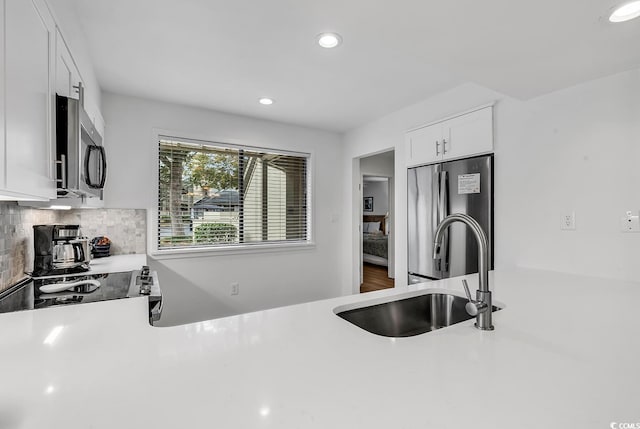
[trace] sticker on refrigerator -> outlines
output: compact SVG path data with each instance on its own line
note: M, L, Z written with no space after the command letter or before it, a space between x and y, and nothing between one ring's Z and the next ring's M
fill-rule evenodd
M480 193L480 173L476 173L474 174L468 174L458 175L458 194L469 194Z

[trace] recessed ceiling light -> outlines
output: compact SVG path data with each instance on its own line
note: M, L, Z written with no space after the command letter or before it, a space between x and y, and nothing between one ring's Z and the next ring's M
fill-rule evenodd
M259 99L259 103L263 105L272 105L274 102L274 100L270 98L264 97Z
M342 43L342 38L339 34L335 33L322 33L317 36L318 43L321 47L326 48L334 48L338 46Z
M615 23L627 21L636 18L640 16L640 0L636 0L621 5L614 9L609 18L609 21Z

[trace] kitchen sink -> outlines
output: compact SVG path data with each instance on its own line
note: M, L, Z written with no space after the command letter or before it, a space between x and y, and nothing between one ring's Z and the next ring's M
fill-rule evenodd
M466 298L455 295L443 293L428 293L412 297L338 312L338 316L359 327L374 334L389 337L406 337L418 335L465 321L474 318L465 311L465 305L469 302ZM493 306L493 311L500 310L498 306Z

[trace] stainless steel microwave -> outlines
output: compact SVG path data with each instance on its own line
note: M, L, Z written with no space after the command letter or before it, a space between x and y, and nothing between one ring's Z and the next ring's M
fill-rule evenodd
M56 95L56 176L59 197L74 196L85 196L102 198L102 192L106 181L107 167L106 156L101 137L82 105L82 90L81 95L80 100L62 96Z

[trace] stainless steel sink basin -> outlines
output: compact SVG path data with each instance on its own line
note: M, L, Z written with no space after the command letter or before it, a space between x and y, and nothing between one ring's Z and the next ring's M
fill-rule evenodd
M413 297L344 311L335 313L340 317L361 328L375 334L388 337L405 337L417 335L465 321L474 318L465 311L465 304L469 301L465 298L454 295L441 293L429 293ZM493 306L493 311L498 311L499 307Z

